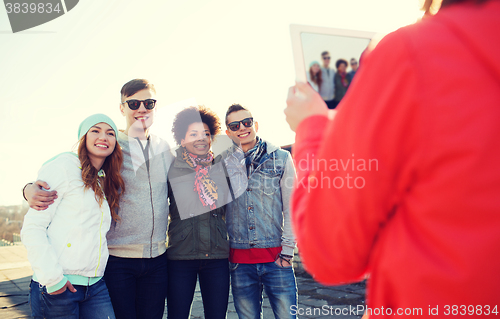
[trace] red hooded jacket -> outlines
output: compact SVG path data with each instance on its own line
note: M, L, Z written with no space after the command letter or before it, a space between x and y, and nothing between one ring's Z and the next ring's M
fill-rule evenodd
M319 281L328 285L360 280L369 274L367 297L373 316L405 311L417 317L429 317L429 311L444 317L457 313L471 315L500 313L500 1L493 0L480 5L465 3L443 8L438 14L388 35L366 56L334 119L316 116L307 119L298 125L294 153L298 177L292 200L292 214L300 255L307 269Z

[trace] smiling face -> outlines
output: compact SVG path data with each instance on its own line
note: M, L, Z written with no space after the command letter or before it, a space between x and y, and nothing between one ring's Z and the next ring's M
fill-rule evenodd
M137 100L156 99L156 94L152 90L148 89L144 89L132 95L121 99L124 103L120 104L120 109L121 113L125 116L127 125L126 129L126 133L130 136L148 136L148 131L150 127L153 123L156 110L156 108L149 110L145 108L144 103L141 103L137 110L132 110L125 101L130 100Z
M350 64L353 71L357 71L358 66L358 62L355 59L351 59Z
M207 154L210 149L212 141L210 131L208 125L202 122L196 122L189 125L185 137L181 141L181 146L185 147L187 151L193 154L202 156Z
M88 156L91 162L96 169L100 169L106 157L112 154L115 148L116 144L116 135L114 130L107 124L102 122L97 124L96 124L90 128L86 135L86 147L88 152Z
M324 68L328 68L330 63L331 58L329 54L324 54L323 56L322 54L323 66Z
M241 145L242 150L245 152L252 148L256 143L256 134L258 131L258 123L254 122L252 126L247 128L241 122L237 131L233 131L229 129L226 129L226 133L236 144ZM251 112L244 110L234 112L230 113L227 117L226 122L229 123L242 120L248 118L252 118Z
M320 70L320 68L319 64L316 63L311 66L311 71L312 69L313 74L317 74Z
M338 67L338 72L341 73L345 73L347 66L345 63L340 63Z

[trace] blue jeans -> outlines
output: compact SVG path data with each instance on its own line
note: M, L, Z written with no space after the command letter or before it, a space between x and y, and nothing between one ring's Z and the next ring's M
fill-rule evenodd
M108 287L115 314L117 319L139 319L143 318L152 319L162 319L165 308L165 300L167 292L168 277L167 276L167 262L166 253L154 258L123 258L110 255L108 261L105 272L104 278Z
M41 286L38 282L32 280L30 284L29 302L33 318L50 318L73 319L94 319L114 319L115 317L111 302L105 282L102 279L91 286L73 285L77 292L70 292L68 288L62 294L52 295L48 294L45 286Z
M191 306L194 294L196 283L198 276L203 302L205 319L225 319L228 305L229 287L229 264L228 259L211 259L199 260L169 260L169 282L167 302L169 319L186 319L190 318Z
M230 263L232 292L236 311L240 319L258 319L262 318L262 306L263 298L262 293L264 289L269 299L275 318L280 319L291 318L295 319L296 315L291 315L291 307L297 304L297 290L294 272L292 267L281 267L273 262L268 263L246 264Z

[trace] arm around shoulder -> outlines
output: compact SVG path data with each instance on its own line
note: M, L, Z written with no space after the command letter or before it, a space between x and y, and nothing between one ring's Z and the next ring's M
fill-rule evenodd
M54 203L54 201L57 197L57 191L50 191L50 186L46 182L38 179L35 183L27 183L23 189L23 196L28 203L31 208L39 211L46 209L50 205Z

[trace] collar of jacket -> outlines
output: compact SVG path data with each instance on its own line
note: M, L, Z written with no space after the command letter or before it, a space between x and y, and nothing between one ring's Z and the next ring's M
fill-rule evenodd
M279 149L279 147L271 143L266 140L262 139L263 143L266 143L266 154L270 154L275 151ZM232 146L229 147L227 151L231 154L235 152L237 147L238 148L240 147L233 142Z

